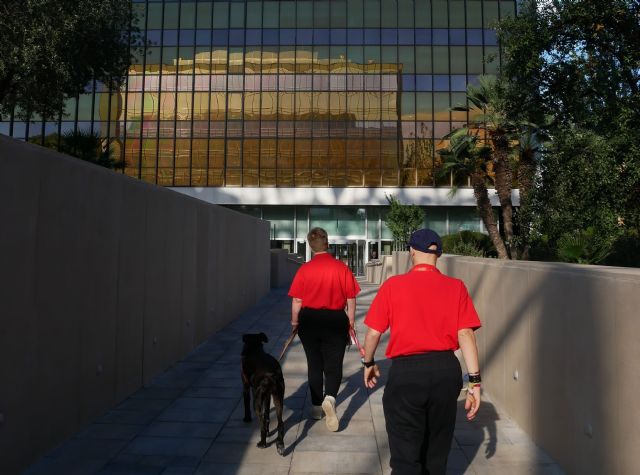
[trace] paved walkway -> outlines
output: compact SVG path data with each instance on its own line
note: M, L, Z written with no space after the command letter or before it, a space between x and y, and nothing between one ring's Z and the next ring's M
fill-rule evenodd
M381 401L383 391L380 387L370 393L363 388L359 353L353 348L345 355L344 380L338 398L340 425L338 433L329 433L323 421L312 421L307 418L310 403L306 381L306 361L298 339L292 344L283 365L286 384L285 405L285 457L278 456L274 444L265 449L257 448L258 435L257 422L244 424L240 374L241 334L265 332L270 340L265 348L277 357L289 333L290 301L282 289L271 293L257 306L221 331L159 377L148 387L142 389L46 456L24 473L29 475L122 474L204 475L287 474L389 474L389 455ZM470 424L464 419L461 399L457 427L449 458L448 474L562 474L561 470L506 416L497 412L489 399L485 398L477 420ZM358 300L358 335L364 335L362 319L378 287L362 283L363 291ZM272 413L270 442L274 441L275 417ZM388 366L383 364L383 377Z

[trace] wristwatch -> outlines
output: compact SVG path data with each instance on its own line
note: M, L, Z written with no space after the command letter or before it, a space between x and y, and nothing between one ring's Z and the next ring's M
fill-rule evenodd
M374 359L368 362L365 361L364 358L361 358L361 360L363 367L368 368L369 368L375 365L376 364Z

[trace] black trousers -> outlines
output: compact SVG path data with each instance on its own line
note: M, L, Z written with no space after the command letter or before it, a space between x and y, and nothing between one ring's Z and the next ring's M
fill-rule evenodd
M325 395L336 397L342 379L343 361L348 338L349 322L346 313L342 310L331 310L304 308L300 311L298 332L307 360L309 386L313 405L321 405Z
M462 387L462 376L459 361L451 351L443 351L393 358L383 398L383 405L390 450L392 475L444 475L455 426L457 399Z

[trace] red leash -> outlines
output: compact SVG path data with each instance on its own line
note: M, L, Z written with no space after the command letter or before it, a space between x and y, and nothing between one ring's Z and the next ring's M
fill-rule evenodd
M357 337L354 327L350 327L349 332L350 337L353 344L355 344L359 351L362 357L364 357L365 353L364 349L361 345Z

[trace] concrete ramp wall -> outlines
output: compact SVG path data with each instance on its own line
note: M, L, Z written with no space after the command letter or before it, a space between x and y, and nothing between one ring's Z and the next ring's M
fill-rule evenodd
M0 136L0 474L15 474L46 451L146 383L264 296L270 289L269 223L106 170L43 148Z
M271 249L271 288L289 288L292 282L294 277L298 270L304 262L304 259L294 254L290 254L284 249Z
M530 262L443 256L437 265L444 274L462 279L470 291L483 324L478 336L483 382L493 401L503 409L570 474L593 475L638 473L637 453L640 446L640 302L640 270L599 266Z

